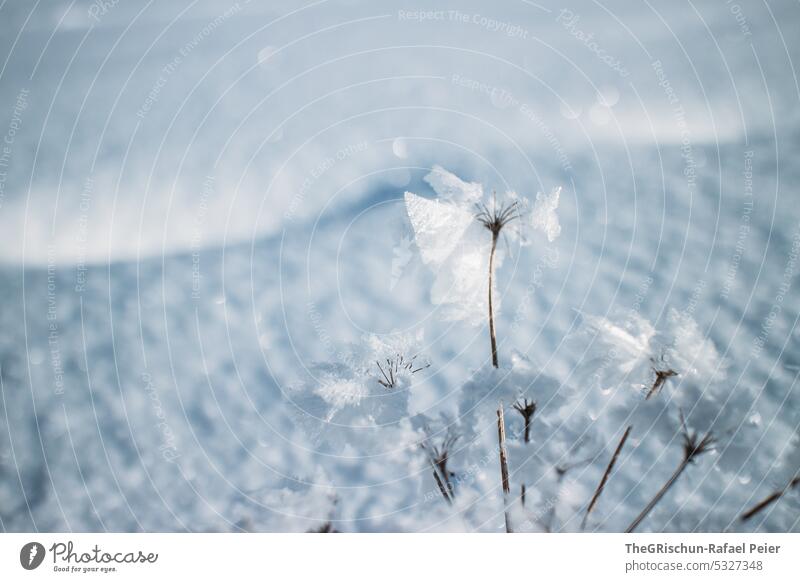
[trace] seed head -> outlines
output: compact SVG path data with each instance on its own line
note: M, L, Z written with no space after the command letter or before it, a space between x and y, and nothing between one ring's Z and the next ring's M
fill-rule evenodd
M502 230L507 224L520 217L519 212L519 204L516 200L498 207L495 193L493 193L493 201L491 210L486 204L482 203L477 205L478 211L475 216L476 220L492 233L493 237L497 238Z

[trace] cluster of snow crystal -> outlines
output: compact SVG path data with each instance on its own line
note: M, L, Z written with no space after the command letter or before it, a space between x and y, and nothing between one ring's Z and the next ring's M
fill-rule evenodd
M460 244L462 237L473 221L473 214L461 207L451 203L438 200L430 200L406 191L405 198L407 211L414 230L416 241L422 258L425 263L434 267L440 267Z
M425 178L440 198L430 200L409 192L405 193L406 208L423 262L435 271L435 280L430 294L433 304L441 306L441 315L446 320L466 320L476 324L483 321L488 308L488 279L490 236L474 219L476 204L484 197L481 184L467 183L437 165Z
M531 222L533 227L545 233L549 242L553 242L560 234L561 228L556 210L558 209L561 187L555 189L548 195L541 192L537 193L531 216Z
M441 317L446 320L467 320L474 324L484 321L488 306L488 274L490 243L489 233L473 220L473 214L459 206L438 200L429 200L408 192L405 196L407 210L415 235L415 239L424 263L434 271L435 278L431 292L431 303L442 307Z
M581 379L594 387L603 387L616 386L623 383L630 383L637 388L642 388L652 367L652 359L657 351L656 331L650 322L635 312L625 316L613 319L601 316L582 314L583 325L582 334L587 341L582 352L579 352L582 370L589 373Z
M471 206L480 202L483 197L483 186L479 183L475 183L465 182L450 172L440 166L435 165L432 170L424 179L442 199L456 204L462 206Z
M720 356L712 340L707 337L700 329L696 321L688 314L671 309L668 316L668 330L669 344L667 348L667 357L682 374L702 378L710 382L716 382L725 379L727 364Z

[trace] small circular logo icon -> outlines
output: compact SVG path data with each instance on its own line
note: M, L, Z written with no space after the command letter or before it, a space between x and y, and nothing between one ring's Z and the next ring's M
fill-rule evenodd
M23 546L20 552L20 562L23 568L27 570L32 570L40 566L44 559L45 555L45 549L43 545L37 542L29 542Z

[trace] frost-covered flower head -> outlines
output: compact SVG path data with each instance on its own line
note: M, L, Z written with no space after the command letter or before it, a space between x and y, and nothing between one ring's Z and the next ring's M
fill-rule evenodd
M422 334L393 334L388 336L369 335L365 337L360 345L351 347L350 354L340 362L314 364L309 370L309 378L288 387L288 396L299 409L302 423L312 435L331 437L349 442L349 436L356 436L352 431L366 427L377 427L398 422L408 417L409 391L414 380L429 364L421 352Z
M464 320L477 325L485 321L488 305L488 282L487 277L493 236L502 235L512 242L523 245L529 242L525 236L526 226L543 231L551 242L559 235L560 229L556 212L560 189L549 195L539 194L531 212L527 200L511 191L501 195L485 195L481 184L464 181L439 166L435 166L425 179L439 197L435 199L428 199L409 192L404 193L406 208L423 262L437 273L431 292L432 303L440 306L444 320ZM501 248L494 261L498 268L504 259Z
M643 377L651 367L651 363L657 348L656 331L651 323L636 313L631 313L628 317L612 318L601 316L583 315L583 335L590 342L582 359L581 366L591 372L591 384L606 387L617 384L625 378L632 376L637 387L644 381Z
M724 378L726 366L712 341L701 332L698 325L690 315L671 309L664 329L659 331L646 319L634 312L615 317L583 315L583 336L590 341L580 366L591 373L591 384L600 386L605 390L624 385L632 386L647 397L652 396L662 388L667 379L678 376L683 380L701 378L709 382L717 382Z
M712 340L705 336L690 315L671 309L663 329L658 330L646 319L634 312L612 317L584 315L582 337L589 342L579 366L580 381L591 389L584 397L591 417L611 431L617 430L622 423L633 425L637 434L655 431L668 438L674 434L678 410L683 410L690 427L703 431L711 429L723 436L727 430L719 424L725 419L721 411L743 413L749 405L744 390L732 398L720 381L725 377L726 367Z

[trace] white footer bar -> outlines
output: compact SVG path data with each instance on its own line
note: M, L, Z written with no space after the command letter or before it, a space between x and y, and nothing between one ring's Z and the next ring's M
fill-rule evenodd
M376 581L451 580L463 577L470 580L740 580L800 581L800 534L513 534L28 534L0 534L0 580L185 580L198 575L204 580L321 580Z

